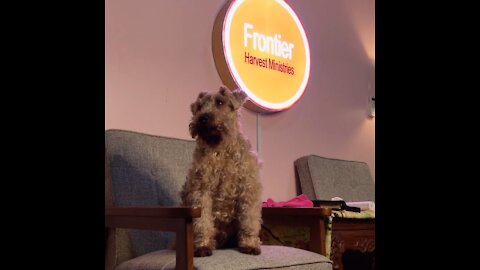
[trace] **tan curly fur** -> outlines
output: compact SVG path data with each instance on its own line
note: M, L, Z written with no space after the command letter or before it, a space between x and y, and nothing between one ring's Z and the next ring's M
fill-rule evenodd
M195 256L210 256L214 249L227 246L237 246L240 252L257 255L261 253L259 234L261 226L261 186L259 180L259 165L256 153L252 151L250 143L240 131L239 119L240 115L239 110L246 97L244 93L238 90L232 91L222 85L217 93L200 93L196 101L191 104L192 119L189 127L192 137L196 139L196 147L194 151L192 164L181 192L183 206L196 207L202 207L201 217L194 220Z

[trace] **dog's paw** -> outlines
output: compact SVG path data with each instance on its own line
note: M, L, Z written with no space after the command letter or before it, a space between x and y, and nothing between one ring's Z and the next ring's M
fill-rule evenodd
M253 255L257 255L261 254L261 250L260 247L255 247L245 246L241 246L243 247L239 247L239 251L246 254Z
M202 257L211 256L212 254L212 250L210 248L206 247L197 247L199 248L195 248L194 255L196 257Z

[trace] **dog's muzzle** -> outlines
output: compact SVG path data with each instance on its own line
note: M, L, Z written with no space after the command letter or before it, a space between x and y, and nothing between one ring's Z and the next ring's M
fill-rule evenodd
M214 146L218 144L222 141L223 136L222 135L225 131L224 125L220 124L215 124L215 120L213 115L208 113L204 113L206 114L199 115L196 120L195 127L196 132L198 132L199 137L206 141L209 145Z
M205 114L203 115L202 115L198 118L198 122L203 125L207 124L210 117L208 116L210 115Z

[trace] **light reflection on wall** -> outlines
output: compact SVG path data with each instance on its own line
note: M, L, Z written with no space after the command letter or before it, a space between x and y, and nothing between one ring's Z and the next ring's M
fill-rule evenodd
M375 28L375 16L368 16L368 14L373 14L367 10L375 10L375 1L357 1L347 0L345 1L341 1L347 15L351 21L353 26L355 29L359 39L360 40L366 55L370 61L371 65L375 68L375 31L371 30Z

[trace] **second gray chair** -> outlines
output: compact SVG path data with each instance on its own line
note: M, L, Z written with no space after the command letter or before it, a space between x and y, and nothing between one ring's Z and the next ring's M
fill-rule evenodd
M297 159L294 163L296 174L300 183L302 193L306 194L310 199L325 200L329 200L335 197L340 197L346 201L375 201L375 185L368 166L365 162L336 159L323 157L316 155L308 155Z

